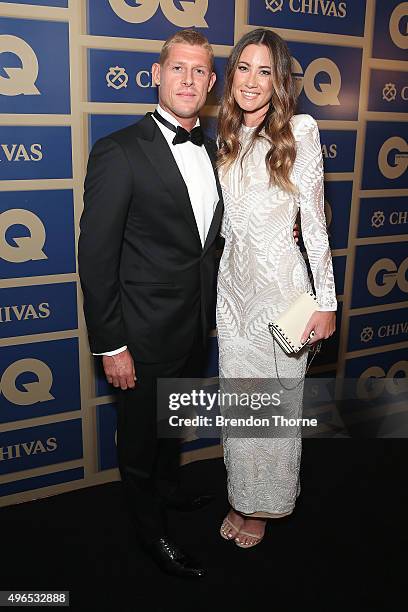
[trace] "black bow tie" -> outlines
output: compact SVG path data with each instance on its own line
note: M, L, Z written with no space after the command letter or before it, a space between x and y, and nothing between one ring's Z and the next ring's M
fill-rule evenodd
M190 132L180 126L175 126L170 122L163 117L156 111L154 111L153 116L161 123L176 134L172 142L174 145L181 144L185 142L190 141L194 144L198 146L202 146L204 142L204 135L201 126L194 127L191 132Z

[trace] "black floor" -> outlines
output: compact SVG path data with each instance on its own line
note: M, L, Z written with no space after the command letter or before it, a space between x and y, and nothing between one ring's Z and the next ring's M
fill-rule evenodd
M220 523L228 507L225 492L225 473L222 460L200 461L181 468L184 482L200 483L202 490L216 492L216 500L206 508L194 513L171 513L174 540L202 560L209 573L201 582L191 582L162 575L139 549L120 496L120 483L109 484L0 510L1 542L0 588L27 590L56 589L69 590L71 594L71 610L105 610L115 612L203 611L220 612L259 610L290 612L299 608L333 610L407 610L406 579L408 442L404 440L310 439L303 442L301 481L302 492L293 516L270 522L266 539L252 550L243 550L221 538L218 533Z

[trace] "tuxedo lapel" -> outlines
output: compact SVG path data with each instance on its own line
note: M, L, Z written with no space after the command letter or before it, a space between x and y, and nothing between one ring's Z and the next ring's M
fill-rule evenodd
M142 149L145 154L157 172L158 179L162 182L165 187L171 194L173 198L181 208L185 216L189 226L196 237L201 249L201 241L187 188L176 162L164 137L154 120L149 114L138 124L142 129Z
M212 164L216 182L219 200L216 206L212 220L205 242L203 249L203 253L205 252L215 239L219 231L223 212L223 206L222 191L218 175L216 164L216 156L217 150L215 142L206 137L204 143L207 152Z

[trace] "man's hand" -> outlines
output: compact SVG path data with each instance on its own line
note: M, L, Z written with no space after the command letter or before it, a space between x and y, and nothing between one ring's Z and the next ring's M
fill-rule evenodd
M313 338L309 340L308 344L314 344L321 340L329 338L334 333L336 325L336 313L331 311L315 311L310 318L308 323L303 333L301 340L302 343L306 341L312 330L316 333Z
M295 240L296 243L298 243L299 239L299 225L295 223L293 230L293 236Z
M124 390L135 387L136 376L133 359L128 349L113 356L103 356L103 365L107 381L115 387Z

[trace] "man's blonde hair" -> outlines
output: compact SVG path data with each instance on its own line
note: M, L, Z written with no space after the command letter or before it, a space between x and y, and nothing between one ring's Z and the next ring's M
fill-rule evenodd
M159 62L162 67L169 54L170 47L176 44L188 44L194 46L200 46L207 50L209 54L211 71L214 71L214 52L207 38L199 32L191 29L186 29L177 32L168 38L165 42L160 53Z

